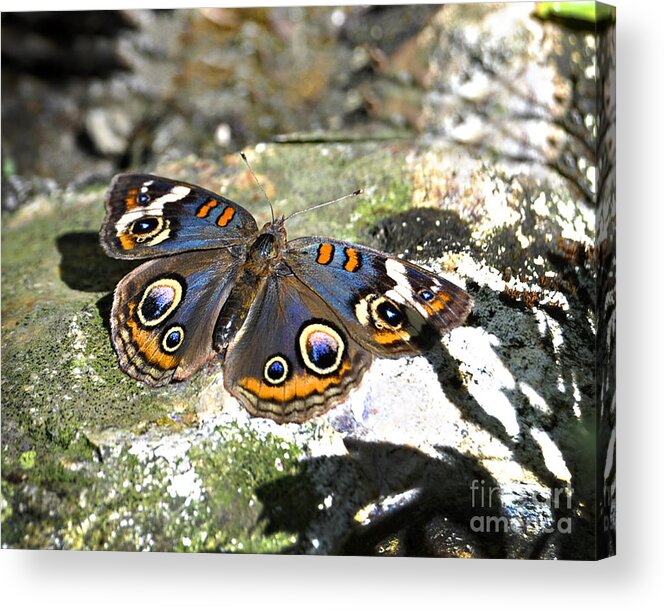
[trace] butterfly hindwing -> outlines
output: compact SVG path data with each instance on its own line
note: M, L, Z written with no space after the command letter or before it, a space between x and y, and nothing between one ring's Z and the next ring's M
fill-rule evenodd
M334 309L348 331L367 349L383 357L394 357L419 353L433 345L443 333L463 323L472 307L474 301L464 290L433 273L414 264L394 258L378 250L346 242L319 237L306 237L289 242L285 262L297 277Z
M250 213L236 203L195 185L147 174L120 174L114 177L105 200L106 214L100 234L103 247L109 255L118 258L149 258L186 251L225 247L242 243L257 232L256 222Z
M237 268L237 262L226 250L210 250L201 252L190 252L145 262L125 277L116 287L111 317L111 334L121 368L131 376L155 387L188 378L218 353L213 349L212 336L219 312L230 292Z
M228 390L237 397L252 415L270 418L280 423L304 420L324 412L345 398L353 387L357 386L372 360L372 355L353 340L332 308L292 275L283 276L276 274L268 277L258 292L242 327L228 348L224 368L224 382Z

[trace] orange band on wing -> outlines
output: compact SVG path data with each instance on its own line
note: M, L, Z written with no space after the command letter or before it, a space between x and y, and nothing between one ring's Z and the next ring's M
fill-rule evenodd
M155 332L143 329L137 321L135 316L136 304L131 302L128 307L129 315L126 321L126 325L131 334L131 343L137 349L140 354L142 361L147 362L151 365L155 366L162 370L170 370L176 368L180 360L180 358L167 353L162 349ZM153 347L151 352L145 351L149 345Z
M340 368L337 375L322 377L307 374L295 375L285 383L278 386L274 386L263 383L261 379L250 377L242 378L239 383L246 390L261 400L282 403L291 401L295 398L302 399L309 397L315 394L322 395L331 386L340 385L342 378L351 367L350 363L346 362Z
M316 262L323 265L327 265L333 260L335 249L333 245L328 243L324 243L319 246Z
M432 309L437 313L442 311L447 308L447 303L451 300L450 296L442 292L438 292L433 300L425 304Z
M227 206L223 211L218 220L217 219L217 224L222 227L225 227L233 218L235 214L234 208Z
M384 329L380 330L375 330L373 334L374 340L383 345L389 345L401 342L408 342L412 337L410 333L405 330L393 330Z
M126 211L131 210L139 206L136 196L138 192L138 188L132 188L127 191L127 196L125 199Z
M210 199L209 201L201 205L196 212L196 217L203 218L207 217L211 209L218 205L218 201L214 200L215 199Z
M358 250L351 248L345 248L344 252L347 258L343 266L344 269L349 272L356 272L360 268L361 264L360 254L359 254Z
M131 250L135 248L136 244L136 240L134 235L126 235L124 234L119 236L119 240L122 248L122 250Z

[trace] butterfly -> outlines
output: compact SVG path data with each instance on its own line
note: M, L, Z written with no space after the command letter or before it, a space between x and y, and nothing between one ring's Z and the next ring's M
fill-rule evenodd
M224 386L254 416L267 417L279 423L300 422L323 413L342 400L358 385L375 356L392 358L418 354L436 344L442 333L463 323L474 305L471 296L462 289L426 269L371 248L331 238L311 236L288 241L284 216L259 228L253 216L237 203L198 186L153 175L131 173L114 176L105 198L106 214L100 232L101 245L109 256L122 259L148 259L121 280L115 290L110 322L112 339L121 370L153 387L186 380L214 358L222 358Z

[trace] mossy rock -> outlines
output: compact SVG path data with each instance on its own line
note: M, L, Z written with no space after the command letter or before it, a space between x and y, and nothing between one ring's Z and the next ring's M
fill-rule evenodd
M106 257L98 244L106 183L68 189L50 198L38 196L17 211L3 217L2 264L2 543L7 547L183 551L352 553L439 554L467 556L472 546L474 556L528 556L550 514L529 495L573 480L582 524L592 523L583 506L593 506L589 484L594 459L582 439L593 438L593 314L594 274L589 247L594 231L594 213L579 203L564 179L552 174L546 182L516 176L515 167L460 154L459 149L400 141L329 143L260 144L245 153L279 216L362 189L365 193L293 218L287 225L290 238L318 234L365 243L420 262L466 286L477 302L467 327L452 332L432 354L419 358L375 362L358 392L326 415L297 426L251 418L224 389L218 361L183 383L153 390L121 373L110 341L108 320L114 286L134 265ZM254 214L259 225L270 220L270 207L240 157L234 154L221 162L191 157L151 167L150 172L196 183L234 199ZM470 477L493 481L510 491L506 512L534 524L532 530L483 541L469 535L464 482ZM538 445L545 429L570 470L552 468ZM382 538L366 534L366 523L388 515L397 514L397 525ZM436 545L433 540L452 527L465 545ZM425 545L413 550L404 542L416 536ZM414 504L414 488L421 488L424 505ZM539 411L535 387L549 413Z

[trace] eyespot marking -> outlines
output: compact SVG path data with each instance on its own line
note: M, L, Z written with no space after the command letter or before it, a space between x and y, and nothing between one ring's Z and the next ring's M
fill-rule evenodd
M152 283L145 289L138 307L136 311L139 321L145 326L150 327L155 326L163 322L177 308L181 301L183 296L183 285L177 280L173 278L163 278Z
M280 355L276 355L268 359L264 368L264 378L270 385L281 385L288 377L290 372L290 368L286 358Z
M161 217L153 216L145 216L133 222L129 229L129 233L131 236L135 236L136 242L140 243L153 236L157 235L162 230L163 224L163 220Z
M123 232L118 234L118 239L123 250L132 250L139 244L146 242L148 246L152 246L162 242L170 236L170 220L165 220L160 216L143 216L136 220Z
M380 297L371 304L372 315L375 326L380 329L387 326L393 329L400 329L405 319L404 313L398 305L386 297Z
M425 289L423 289L418 293L421 298L426 301L430 301L435 298L434 297L434 293L432 291Z
M149 234L153 232L158 229L161 223L161 218L153 217L146 217L136 221L132 224L131 233L141 235Z
M184 341L184 329L180 326L173 326L165 331L162 341L162 346L165 352L172 353L178 350Z
M199 218L206 218L209 214L212 209L218 205L218 200L211 199L203 204L197 209L196 216Z
M125 201L127 210L118 220L115 224L117 238L118 236L124 249L132 249L135 245L133 241L130 243L127 239L128 226L130 227L137 221L149 217L154 217L163 218L164 214L164 205L170 203L174 203L182 200L190 193L191 189L183 185L176 185L169 192L154 200L150 199L149 205L139 205L138 188L128 189Z
M344 263L343 268L348 272L354 272L358 271L361 267L362 263L362 259L361 255L359 251L353 248L345 248L344 252L346 256L346 260Z
M369 307L371 314L371 318L374 325L378 330L389 329L392 331L401 329L406 316L398 303L386 295L378 297L372 298L369 302ZM374 295L369 296L374 297Z
M223 227L227 226L231 221L235 215L235 211L233 207L227 206L223 211L219 217L217 221L217 225Z
M308 322L303 327L298 336L297 343L297 348L306 368L318 375L328 375L338 370L345 350L345 344L340 334L331 326L322 322Z
M322 265L328 265L332 261L334 257L335 249L334 245L327 243L321 243L318 249L316 262Z

